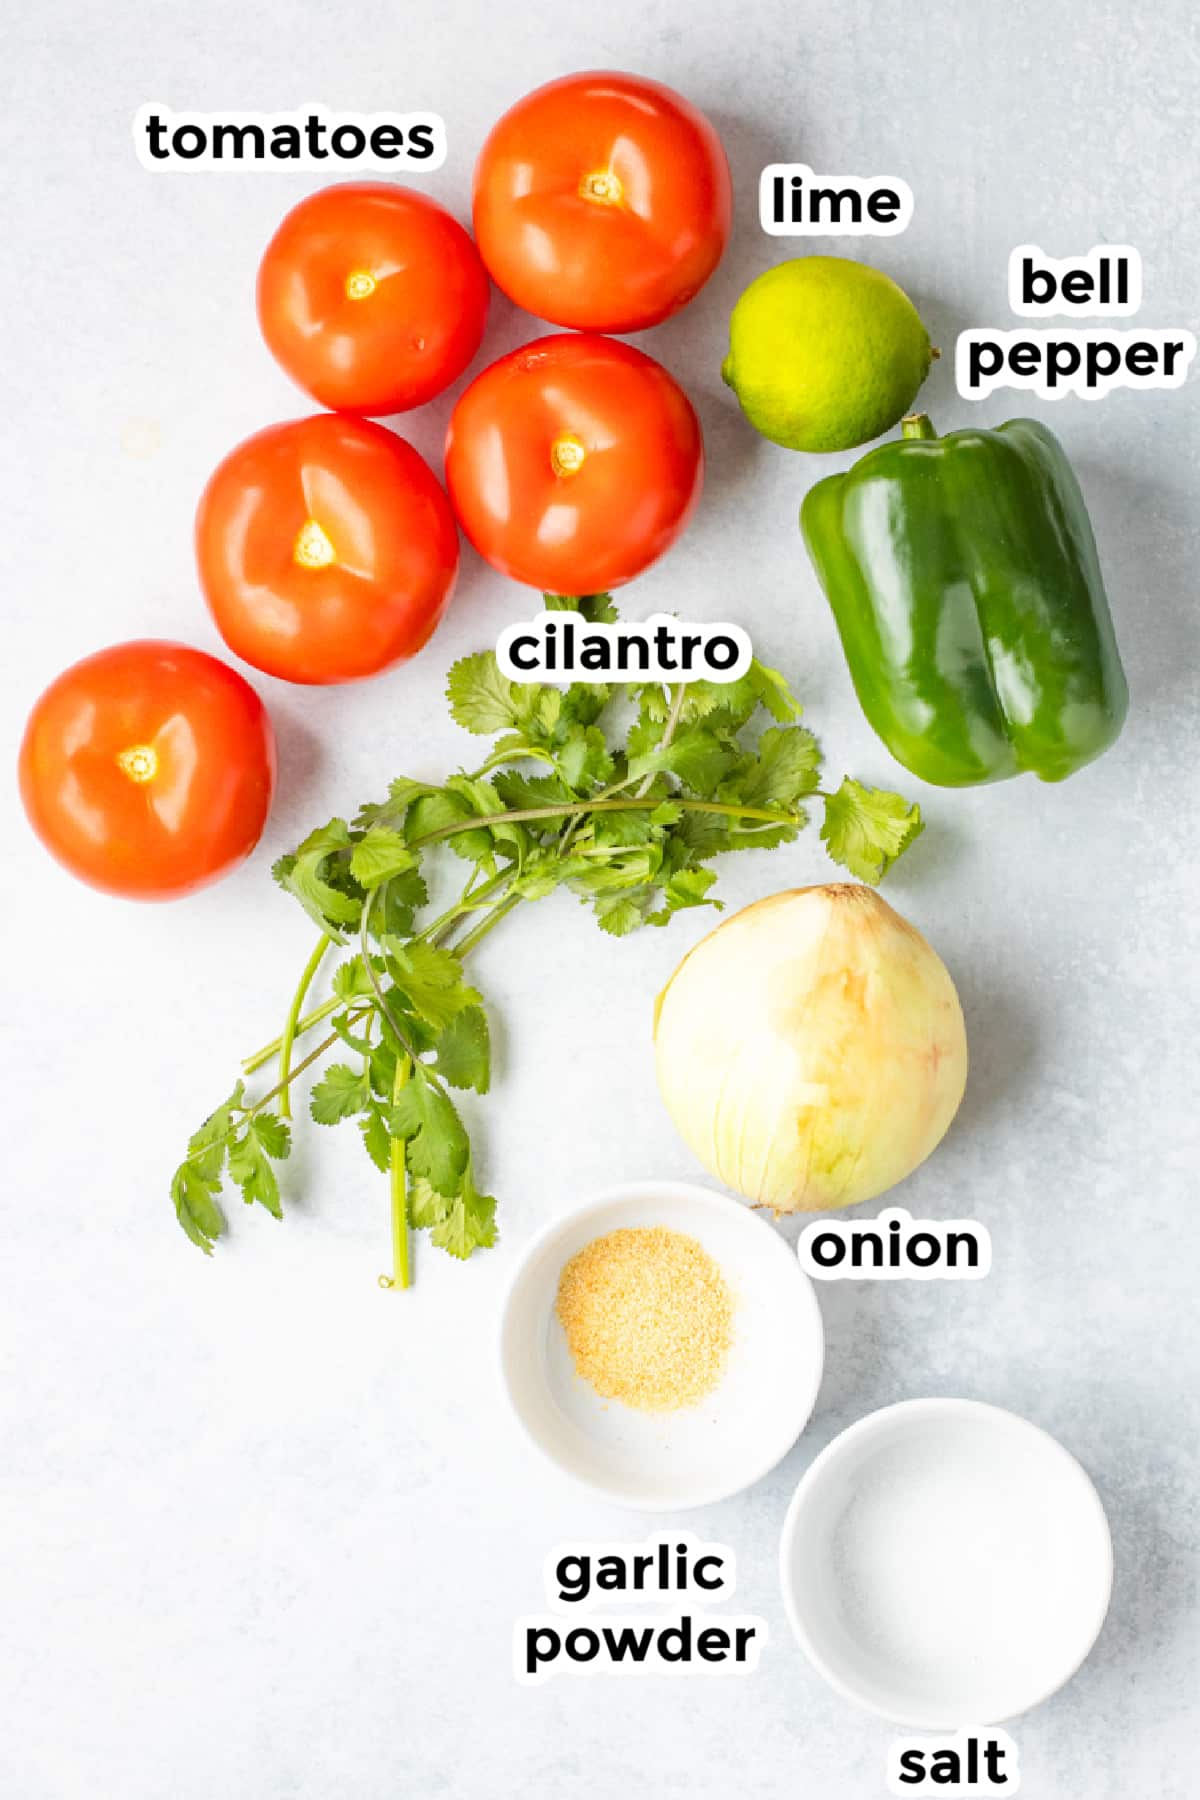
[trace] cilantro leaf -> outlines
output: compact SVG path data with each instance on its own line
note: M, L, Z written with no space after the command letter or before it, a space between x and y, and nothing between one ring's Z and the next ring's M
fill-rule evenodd
M432 785L406 776L399 776L390 783L387 799L381 803L364 805L357 814L354 821L355 828L365 830L375 824L382 823L402 828L409 807L415 799L433 790Z
M456 1193L469 1157L469 1142L455 1107L446 1094L433 1087L422 1067L418 1064L390 1108L389 1121L392 1135L407 1140L407 1163L413 1173L425 1177L440 1194L452 1195Z
M396 986L407 999L415 1013L437 1033L445 1030L455 1016L466 1008L479 1006L481 995L464 981L462 962L450 950L437 948L425 940L413 939L405 943L389 944L389 971Z
M438 1039L436 1048L438 1072L444 1081L457 1088L470 1088L481 1094L487 1093L490 1082L490 1042L486 1015L480 1006L472 1005L458 1012L451 1020Z
M349 863L351 875L365 889L369 890L413 868L417 859L408 847L402 834L385 825L373 825L354 846Z
M215 1190L219 1185L227 1154L228 1140L231 1134L233 1113L243 1107L244 1083L239 1081L228 1099L193 1133L188 1142L187 1163L202 1182Z
M589 623L612 623L618 619L618 611L609 593L604 592L581 596L571 596L548 593L542 595L544 611L570 611L578 613Z
M600 847L632 847L647 844L655 833L657 808L654 812L647 810L604 813L596 813L593 834L593 841Z
M408 1217L414 1229L429 1229L433 1243L458 1259L465 1260L478 1248L493 1247L497 1237L494 1219L495 1199L476 1190L469 1164L464 1172L460 1190L451 1196L440 1194L422 1177L413 1178L408 1187Z
M476 810L470 798L451 790L440 790L416 800L410 814L410 826L414 842L476 816ZM448 846L458 855L474 862L490 862L495 841L489 829L480 827L447 834Z
M761 706L777 724L790 724L799 718L802 710L781 675L755 660L746 673L731 683L696 682L688 686L680 714L681 722L688 723L700 718L707 718L711 729L732 740L750 722Z
M529 859L512 882L511 891L524 899L533 900L544 898L558 886L586 872L589 866L586 859L581 856L563 856L554 851Z
M494 821L487 829L490 843L507 846L518 857L522 856L529 843L528 834L520 824L509 821L498 821L493 818L506 810L500 794L492 783L482 778L457 775L448 780L446 787L449 792L461 796L476 815L482 818L492 817Z
M523 684L514 688L514 694L522 722L527 730L546 738L551 737L557 729L563 714L564 701L562 693L556 688L535 684Z
M559 804L569 805L575 801L576 795L558 773L530 777L516 771L506 770L495 773L492 779L494 787L504 807L516 810Z
M540 760L547 760L547 753L542 745L531 744L523 732L518 731L507 733L498 738L493 747L492 756L520 759L530 758Z
M642 684L636 690L639 709L639 717L643 722L664 725L670 711L670 703L667 692L659 682ZM703 689L701 684L689 684L684 694L683 709L687 709L697 688Z
M434 1244L459 1260L465 1260L478 1248L491 1248L496 1242L495 1212L496 1204L494 1197L479 1193L475 1188L468 1168L462 1190L452 1201L441 1218L431 1227L431 1239Z
M620 852L607 859L587 862L580 873L571 877L569 884L575 892L587 894L601 894L634 888L653 880L661 866L663 852L658 844L649 845Z
M343 928L357 926L361 915L362 891L350 874L347 864L351 843L349 828L344 819L336 818L308 836L294 852L278 859L271 871L277 882L294 896L317 925L337 942L343 942Z
M648 923L664 926L677 911L709 904L721 911L721 902L708 898L708 891L717 878L715 872L706 868L684 868L671 875L663 886L664 906L648 914Z
M216 1198L220 1186L204 1179L193 1164L185 1160L176 1170L172 1178L170 1191L177 1219L190 1240L207 1255L211 1255L214 1242L225 1231L225 1220Z
M787 824L773 825L747 821L740 823L733 817L686 811L671 835L687 848L691 860L696 863L704 862L714 856L741 849L769 849L794 840L800 826Z
M427 902L428 896L426 885L418 869L415 867L387 878L371 914L373 930L384 935L407 936L414 930L416 912Z
M594 912L600 928L610 935L617 937L625 936L642 925L645 919L645 896L640 901L626 894L599 894L594 901Z
M711 732L698 724L679 731L671 742L633 757L628 765L631 779L649 773L664 771L675 775L691 790L704 797L712 796L734 761L733 753Z
M895 860L913 843L924 827L919 806L892 792L868 788L846 776L835 794L826 796L824 821L820 833L831 857L860 879L875 886Z
M714 713L733 714L730 702L740 690L738 684L720 684L706 680L698 680L688 684L678 711L678 723L685 725L711 718ZM665 720L669 709L662 698L652 710L647 700L643 705L643 716ZM748 718L755 704L752 694L746 696L746 709L739 712L739 723Z
M818 784L821 762L820 749L813 735L802 726L782 727L773 726L762 732L756 756L738 776L736 799L750 806L783 809L792 808L800 798L813 792Z
M603 732L597 726L572 723L557 753L556 762L564 782L577 792L591 788L594 784L609 782L615 769Z
M228 1157L229 1176L241 1190L245 1204L260 1204L277 1219L283 1216L278 1182L271 1160L286 1157L290 1148L290 1134L286 1123L273 1114L264 1112L248 1117L242 1136L231 1140Z
M356 1071L345 1064L334 1064L327 1067L321 1079L314 1085L310 1098L310 1113L316 1123L330 1125L357 1114L367 1105L370 1095L368 1078L364 1071Z
M275 1113L270 1111L262 1111L255 1114L250 1122L250 1128L263 1150L275 1159L284 1159L290 1154L290 1129L287 1123Z
M574 725L591 726L602 715L612 695L612 687L603 683L580 683L571 684L562 697L560 711L560 735L563 721L569 726Z
M340 963L334 970L331 983L334 994L344 1001L369 997L374 993L361 955L355 955Z
M778 723L788 723L800 718L802 711L801 703L794 696L785 678L777 671L753 659L747 678L752 686L757 699Z
M434 1189L425 1177L414 1176L409 1179L407 1187L407 1211L409 1222L413 1229L430 1229L444 1220L453 1200Z
M347 1047L362 1057L368 1058L372 1050L372 1046L368 1037L352 1031L347 1022L347 1015L343 1013L334 1015L329 1022L332 1028Z
M519 724L521 715L514 695L514 684L500 671L494 652L486 651L461 659L453 665L449 673L446 692L452 715L459 725L475 735L490 735Z
M394 1039L385 1026L381 1040L371 1051L368 1065L371 1091L382 1100L390 1102L396 1074L398 1054Z
M170 1191L178 1222L190 1240L206 1254L211 1254L214 1241L225 1231L225 1221L218 1200L234 1127L234 1116L243 1106L244 1083L239 1081L228 1099L217 1108L189 1138L186 1157L173 1174Z
M367 1153L380 1172L388 1173L390 1166L391 1139L386 1120L380 1107L372 1101L365 1115L359 1122L359 1127Z
M759 850L772 849L795 840L801 827L807 822L807 816L797 813L797 823L773 825L749 821L743 826L736 826L728 832L726 840L719 848L723 851L754 849Z

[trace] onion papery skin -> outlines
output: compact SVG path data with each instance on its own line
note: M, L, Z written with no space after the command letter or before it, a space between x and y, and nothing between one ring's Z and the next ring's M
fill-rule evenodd
M920 933L869 887L843 882L786 891L746 907L712 932L684 958L658 1000L655 1017L656 1068L662 1098L678 1131L706 1169L734 1191L779 1213L812 1212L860 1204L890 1189L923 1163L948 1130L964 1093L968 1062L965 1027L956 988L944 964Z

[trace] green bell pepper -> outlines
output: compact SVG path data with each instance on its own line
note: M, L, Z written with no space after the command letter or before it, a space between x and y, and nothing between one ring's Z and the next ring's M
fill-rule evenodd
M847 472L818 482L802 503L801 522L806 544L833 612L859 700L870 723L899 763L926 781L947 787L983 783L1030 771L1049 782L1063 779L1103 752L1119 736L1129 700L1087 510L1070 463L1054 435L1038 422L1017 418L993 430L966 429L940 439L924 414L902 421L902 438L870 451Z

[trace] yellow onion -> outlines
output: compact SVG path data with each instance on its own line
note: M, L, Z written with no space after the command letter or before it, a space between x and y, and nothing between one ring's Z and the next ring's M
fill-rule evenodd
M779 1212L814 1211L857 1204L880 1194L910 1174L940 1142L958 1109L966 1081L967 1051L962 1013L952 978L927 941L872 889L854 884L829 884L785 892L752 904L718 927L684 958L659 998L655 1018L656 1063L661 1095L679 1132L705 1167L732 1189Z

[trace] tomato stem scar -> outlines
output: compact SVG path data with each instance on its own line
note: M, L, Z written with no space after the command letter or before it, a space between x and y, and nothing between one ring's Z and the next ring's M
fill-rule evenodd
M353 300L365 299L375 292L377 282L376 277L367 270L357 269L347 273L344 286L347 297Z
M555 439L551 447L551 463L554 473L558 476L568 476L577 472L582 466L586 458L587 452L581 441L575 435L567 433Z
M328 566L337 560L333 544L320 524L312 517L305 521L297 535L293 549L293 560L302 567L313 569Z
M158 772L158 754L154 747L148 744L139 744L128 747L117 754L116 761L128 778L136 784L143 784L152 780Z
M615 205L620 203L623 197L623 186L618 176L610 169L589 172L582 177L579 187L580 197L601 205Z

